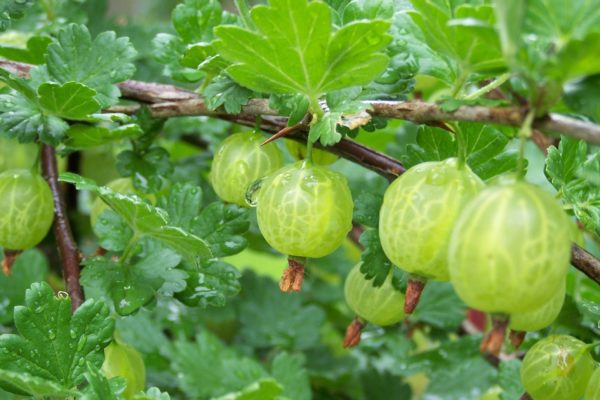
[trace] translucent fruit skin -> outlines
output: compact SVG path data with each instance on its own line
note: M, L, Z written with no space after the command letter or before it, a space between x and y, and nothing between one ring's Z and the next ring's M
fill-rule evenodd
M559 314L562 308L564 302L566 286L566 281L555 294L551 298L547 303L545 303L540 307L528 312L518 314L514 314L510 316L509 328L518 331L527 331L527 332L540 330L552 324Z
M222 200L245 207L249 207L245 199L246 192L249 186L258 179L263 177L277 170L283 166L283 155L274 142L261 147L261 144L266 138L258 132L245 132L232 135L225 139L217 151L212 164L210 178L214 190Z
M104 349L105 359L101 369L108 379L119 376L125 378L127 383L126 389L123 393L125 399L131 399L137 394L145 389L145 366L141 355L136 349L128 345L117 340L113 342Z
M382 246L385 253L392 262L404 270L423 277L444 281L449 279L447 264L447 251L450 234L455 221L465 204L470 200L483 188L484 184L466 165L459 168L458 159L449 159L441 162L428 162L412 167L392 183L386 192L380 214L379 232Z
M549 194L536 187L525 182L512 182L486 188L465 207L453 230L449 250L449 268L452 282L456 292L468 306L491 313L517 314L531 311L547 303L564 283L570 258L571 242L570 222L557 201Z
M346 279L344 288L345 300L348 305L354 312L359 317L371 323L382 326L387 326L400 322L404 317L403 304L404 306L404 295L393 287L391 282L393 274L391 272L381 287L375 287L372 285L373 281L365 279L364 275L360 271L360 262L351 270Z
M596 367L596 368L589 381L587 385L584 397L584 400L600 400L600 367Z
M353 201L345 177L324 167L309 164L300 161L281 169L264 180L256 196L258 225L263 236L270 245L281 253L294 256L318 258L330 254L341 245L352 226Z
M52 225L54 214L54 205L51 191L47 183L41 176L32 174L29 170L10 170L0 174L0 246L12 250L22 250L34 247L43 240Z
M315 148L313 148L312 153L312 160L315 164L324 166L329 165L338 160L338 156L329 152ZM306 157L306 145L292 140L285 140L286 147L290 154L297 160L304 160Z
M588 351L584 342L567 335L553 335L538 341L527 353L521 367L521 380L528 394L535 400L579 400L584 393L587 384L593 372L595 363Z
M31 167L37 153L38 145L34 143L18 143L16 140L0 137L0 172L2 172L13 169L23 169Z

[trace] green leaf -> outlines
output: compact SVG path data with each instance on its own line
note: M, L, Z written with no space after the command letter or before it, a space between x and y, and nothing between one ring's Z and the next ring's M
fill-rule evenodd
M215 400L253 400L276 399L281 398L278 396L282 393L282 389L276 380L269 378L264 378L247 386L240 391L228 394L214 399Z
M545 171L547 178L559 192L563 200L573 211L578 220L585 225L586 229L600 237L600 183L597 177L600 176L600 153L596 152L588 158L588 146L585 142L575 139L562 137L558 149L553 146L548 149Z
M417 133L416 144L409 144L406 148L406 153L401 156L401 160L406 167L411 167L420 163L428 161L438 161L457 156L457 145L451 133L440 128L436 128L425 126L420 126Z
M0 369L0 386L13 393L38 397L65 397L74 396L78 394L77 390L68 389L53 381L29 375L28 373L18 372L14 372Z
M48 263L42 252L36 249L31 249L25 251L17 257L13 265L11 275L0 274L0 293L2 293L3 300L0 304L0 323L5 324L12 322L13 318L13 308L18 305L23 305L25 298L25 291L30 287L32 283L43 281L48 271Z
M496 19L496 24L499 34L502 47L503 53L509 65L514 65L518 53L522 45L522 31L524 27L524 23L527 6L527 3L520 0L494 0Z
M391 268L394 268L392 263L385 254L381 246L378 229L371 228L367 228L361 235L359 239L360 244L364 246L364 249L361 255L362 264L360 270L365 276L365 278L369 280L373 279L373 285L377 287L381 286L387 277Z
M381 195L366 191L362 191L354 200L354 207L353 220L368 227L377 228L379 223L379 213L383 200L383 196Z
M6 45L0 45L0 56L7 59L20 62L37 65L45 63L44 55L47 47L52 41L52 39L46 36L33 36L27 40L26 48L15 47Z
M153 252L129 265L122 264L103 257L97 257L86 260L85 264L86 268L82 271L81 282L86 289L86 294L89 289L99 293L104 297L111 299L119 315L128 315L134 313L141 307L153 300L158 290L171 279L170 271L178 265L181 260L178 255L168 250ZM185 277L180 275L178 281Z
M59 30L54 42L47 47L46 66L34 68L31 72L33 79L42 82L49 80L53 80L59 83L78 82L98 92L95 97L102 107L106 107L116 103L120 95L120 91L115 84L128 79L132 76L135 70L132 60L136 56L136 52L126 37L117 38L115 32L101 32L93 41L87 28L83 25L70 24Z
M209 306L217 307L221 307L225 306L227 299L236 295L240 292L241 286L239 280L241 275L235 267L227 263L216 260L209 260L202 262L198 268L188 269L187 272L189 276L186 280L186 286L184 290L176 294L176 298L185 304L191 307L200 307L205 308Z
M456 294L450 284L446 282L439 282L429 281L426 286L419 301L419 304L410 318L447 331L456 330L464 320L467 307Z
M192 220L191 227L191 232L197 236L202 238L210 247L212 254L216 257L222 257L239 253L247 246L247 240L242 235L246 233L250 227L249 214L249 210L235 205L226 205L221 202L215 202L210 204L201 211L199 215Z
M558 149L554 146L549 147L547 151L546 166L545 171L549 180L556 189L559 190L571 181L577 178L576 174L581 165L587 160L587 144L583 141L576 140L566 137L561 137Z
M301 94L293 94L289 95L283 94L272 94L269 98L269 107L275 109L282 115L288 116L288 126L292 126L300 122L305 116L308 111L309 106L309 102L306 96Z
M242 290L238 299L240 331L239 336L248 345L259 348L279 347L285 349L304 349L309 348L317 344L319 340L319 330L324 321L325 315L322 309L314 305L304 305L299 294L282 293L274 282L267 278L260 278L250 273L244 273L242 280Z
M234 80L254 91L265 93L302 93L314 99L325 93L350 86L365 85L382 73L389 61L387 56L380 52L392 38L386 34L389 24L384 21L362 21L349 24L333 33L331 23L331 10L326 4L304 0L271 0L269 6L257 6L250 13L258 31L232 26L220 26L214 29L218 40L214 43L217 49L225 59L234 64L225 70ZM245 44L252 43L252 47Z
M587 78L572 82L566 85L565 88L564 100L571 110L577 113L582 114L593 119L596 123L600 122L600 99L597 95L600 91L600 73Z
M188 183L177 183L171 187L168 197L162 197L159 201L159 205L168 213L170 224L181 227L186 230L190 230L192 226L192 222L200 213L202 202L202 188Z
M95 126L80 124L72 124L69 128L66 133L68 137L66 144L68 147L78 149L85 149L99 146L126 139L133 139L142 135L141 128L136 124L127 124L110 129L102 126Z
M304 367L305 360L303 354L291 354L283 352L278 354L273 360L271 367L271 374L283 387L283 391L282 395L291 399L300 400L309 400L312 398L311 393L311 388L309 380L308 373Z
M95 99L96 91L84 85L77 82L68 82L62 85L50 82L40 85L38 89L39 101L40 106L50 113L65 119L80 120L100 110L101 105Z
M25 12L34 2L33 0L4 0L0 6L0 31L4 31L9 28L13 20L17 20L23 17Z
M521 382L520 375L521 366L522 362L519 360L507 360L509 361L504 361L499 364L498 383L502 390L502 392L500 396L502 400L510 400L520 398L525 391Z
M253 92L241 86L232 80L227 76L223 75L219 75L204 89L203 94L205 98L206 104L209 110L214 110L223 105L227 113L234 114L240 114L242 106L246 105L249 99L253 96Z
M386 400L391 398L398 399L410 399L412 394L411 388L407 383L403 381L401 377L388 372L382 372L378 371L374 368L364 369L360 376L363 386L366 398L370 400Z
M71 315L71 299L62 297L56 298L53 291L47 283L34 283L26 293L26 306L15 306L15 324L20 335L4 334L0 336L0 369L20 373L27 373L32 376L51 381L68 388L74 388L83 381L86 361L99 368L104 360L103 348L111 342L115 322L110 318L108 309L104 303L92 300L88 300Z
M430 0L410 0L416 10L409 13L413 20L420 28L426 44L440 55L447 58L458 76L467 81L479 79L483 76L493 76L505 68L500 42L495 27L494 8L488 5L473 5L461 4L450 9L436 4Z
M173 367L176 372L179 383L188 398L203 398L219 396L242 389L246 386L262 378L269 376L260 364L252 359L244 357L234 352L234 350L225 346L221 341L206 330L202 330L196 337L194 342L179 340L175 341L172 359Z
M127 384L126 378L118 377L114 378L109 381L102 373L99 369L89 362L87 364L87 372L85 373L85 377L89 384L84 394L80 399L83 400L119 400L123 399L122 394Z
M163 147L152 147L144 151L138 151L126 150L120 153L117 158L117 168L122 176L131 176L135 187L145 192L156 192L162 190L167 183L164 181L169 177L173 170L173 166L169 158L169 154Z
M311 126L309 134L309 140L312 142L320 141L322 145L327 146L333 145L341 140L342 136L341 134L337 132L337 126L341 121L342 113L338 112L326 112L317 122L317 123Z
M142 394L138 394L134 395L133 400L169 400L171 399L168 393L164 392L161 392L159 388L153 387L152 387Z
M217 76L228 64L217 53L211 43L214 37L213 29L221 24L236 23L238 16L222 10L219 0L185 0L184 2L176 6L172 13L172 23L179 36L161 33L157 35L153 41L155 55L159 62L165 64L165 75L181 81L196 81L205 77Z
M192 263L196 263L198 257L211 257L212 253L206 242L200 238L185 230L168 224L169 217L165 210L152 206L136 195L127 195L116 193L107 187L98 187L93 181L71 173L64 173L60 175L60 180L75 184L79 190L89 190L98 194L101 199L125 221L138 237L146 236L160 241L176 251Z
M474 123L460 123L456 125L457 129L456 135L461 135L463 140L465 156L467 163L472 170L484 180L488 180L498 175L514 170L517 164L517 154L513 151L505 150L511 140L499 130L486 125ZM428 161L439 161L458 156L459 147L453 134L443 129L426 126L420 126L417 135L416 144L409 144L406 148L406 153L400 156L402 161L408 168L420 163Z
M511 140L499 130L488 125L472 123L458 123L459 131L456 133L462 135L465 146L466 160L468 165L478 176L484 180L488 180L496 176L516 169L518 156L515 151L506 151L505 149Z
M42 142L50 144L57 144L63 137L69 125L61 119L51 115L44 115L38 104L30 100L21 93L13 93L0 95L0 130L4 131L11 137L16 138L21 142L33 142L39 137Z

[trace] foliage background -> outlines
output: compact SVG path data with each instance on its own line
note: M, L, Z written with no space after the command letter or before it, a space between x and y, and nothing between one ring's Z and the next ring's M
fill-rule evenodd
M292 399L370 399L413 398L440 399L515 399L523 392L518 375L520 360L516 357L495 367L479 355L478 349L481 333L470 333L465 320L467 310L448 283L429 283L415 313L403 324L384 329L368 325L360 347L350 350L342 349L343 331L353 317L343 300L343 280L350 268L360 260L361 250L350 239L334 254L311 263L303 292L298 294L281 294L276 283L286 262L285 258L269 249L258 232L253 211L235 210L236 219L228 225L227 238L237 230L244 234L249 246L241 252L221 259L242 271L240 294L226 301L215 301L202 307L187 307L170 296L158 294L157 299L134 315L115 318L119 338L135 347L143 355L147 370L148 387L157 386L175 399L216 398L260 385L281 385L284 395ZM163 66L154 59L152 40L158 32L173 32L169 13L178 2L160 0L110 1L107 18L96 17L107 4L91 1L88 25L93 35L108 29L115 30L119 36L129 36L138 52L134 79L169 82L163 75ZM202 187L201 205L205 207L218 200L207 181L211 154L226 135L241 128L226 122L199 117L172 119L165 124L159 143L169 151L169 160L164 162L173 182L184 181ZM62 288L53 240L49 237L39 249L28 251L19 258L10 279L0 274L0 318L3 332L14 332L12 306L23 304L25 290L33 282L47 279L56 290ZM549 332L574 334L587 341L595 340L600 332L600 295L596 285L579 272L569 271L568 299L556 323L545 332L528 335L523 350ZM355 140L409 163L405 146L417 145L418 128L413 124L395 121L373 134L361 132ZM332 168L347 176L358 209L366 194L382 194L387 186L386 179L345 160L338 160ZM80 173L103 184L119 176L116 155L124 148L108 147L83 152ZM90 194L80 193L78 197L79 212L73 215L75 233L84 254L91 254L97 246L87 217L91 203ZM544 154L530 141L526 149L528 164L527 180L555 191L544 175ZM441 81L418 76L416 88L427 97L445 86ZM201 150L180 140L182 134L198 135L207 147ZM591 236L585 235L586 247L598 257L600 252ZM516 133L510 128L501 128L509 137ZM18 398L8 393L0 393L1 398ZM567 105L561 102L555 109L568 110ZM517 144L511 142L508 148L514 150Z

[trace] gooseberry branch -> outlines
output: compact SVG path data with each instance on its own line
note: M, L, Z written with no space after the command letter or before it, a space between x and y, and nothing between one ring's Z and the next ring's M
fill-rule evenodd
M250 99L238 115L227 114L223 109L210 110L200 96L193 92L171 85L128 80L118 84L124 98L147 104L153 116L159 118L183 116L209 116L252 127L256 126L256 116L263 116L259 126L266 132L275 133L287 127L287 118L279 116L276 110L270 109L267 99ZM463 106L452 112L445 111L437 104L418 101L368 101L372 109L368 112L373 116L406 120L417 123L432 123L450 121L462 121L492 123L513 126L520 126L526 118L528 111L525 107L499 107ZM373 150L353 140L345 138L335 145L324 148L317 143L315 147L324 149L376 172L391 181L407 169L398 161L382 153ZM547 132L554 132L581 139L596 144L600 144L600 125L553 113L534 119L532 127ZM571 258L572 264L600 285L600 260L574 243ZM22 63L0 60L0 67L18 76L27 76L32 66ZM134 114L140 109L142 105L112 106L104 111ZM294 140L306 142L308 125L288 137ZM187 141L194 141L189 136Z
M78 249L73 236L67 214L63 195L58 182L58 171L55 152L55 149L51 146L43 144L41 158L43 174L51 189L54 205L54 231L63 268L63 274L67 290L71 298L73 311L77 309L84 301L84 295L79 281L80 275L80 258Z

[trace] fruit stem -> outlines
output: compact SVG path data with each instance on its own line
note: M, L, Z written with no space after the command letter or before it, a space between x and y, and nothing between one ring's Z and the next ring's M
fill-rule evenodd
M414 311L418 304L420 297L425 286L427 281L421 277L411 275L408 280L405 298L404 311L406 314L410 314Z
M524 340L526 335L526 331L517 331L511 330L509 336L512 345L515 349L519 349L519 348L522 344Z
M348 326L346 330L346 334L344 338L343 345L344 348L349 348L357 346L361 340L361 335L362 329L366 326L366 322L358 317L356 317Z
M300 257L288 256L288 268L284 272L280 281L279 287L282 292L298 292L301 290L304 277L304 267L306 262L306 258Z
M310 123L311 128L322 119L325 114L321 106L317 97L313 96L309 98L310 110L312 114L312 119ZM307 149L305 163L311 166L313 161L312 158L312 154L313 142L309 131L309 135L307 141Z
M454 134L456 138L457 144L458 168L462 169L466 162L466 146L462 132L457 123L453 125L454 130Z
M511 73L506 73L499 76L494 80L486 85L475 91L463 97L464 100L474 100L488 93L497 88L503 84L511 77Z
M526 141L532 134L531 128L535 114L535 109L532 108L528 113L519 131L519 150L517 164L517 178L520 179L524 178L525 174L525 149Z
M2 271L4 275L8 277L12 274L12 268L16 258L23 252L18 250L16 251L12 250L4 249L4 255L2 261Z
M490 354L496 357L499 355L504 341L509 320L506 315L492 315L492 328L490 332L485 336L482 342L480 347L480 351L485 354Z

